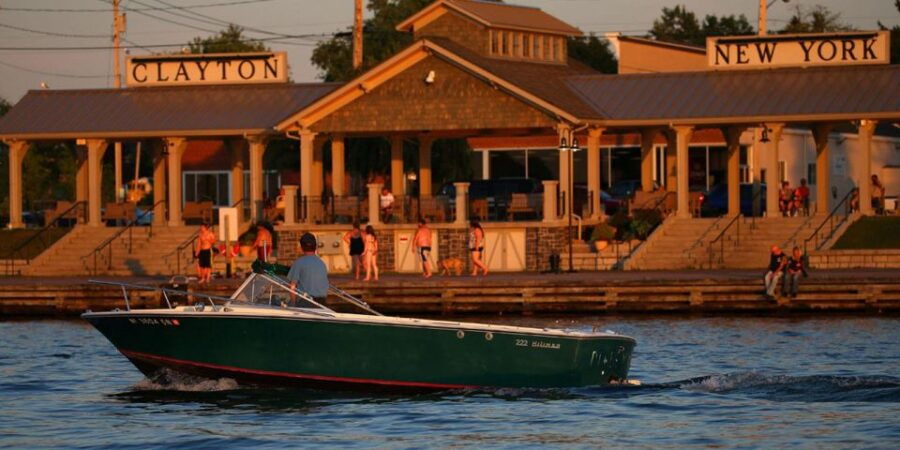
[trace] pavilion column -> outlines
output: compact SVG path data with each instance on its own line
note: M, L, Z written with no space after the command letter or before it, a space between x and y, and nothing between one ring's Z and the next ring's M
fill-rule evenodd
M261 221L263 218L264 207L263 200L264 181L263 172L263 158L266 150L267 140L264 136L247 136L247 141L249 152L250 178L250 190L251 216L254 221Z
M468 211L468 190L470 183L468 182L455 182L454 184L456 196L455 207L455 219L454 223L462 225L468 223L468 219L467 215Z
M117 203L123 201L122 190L122 143L118 141L114 143L114 165L115 179L114 198Z
M323 162L324 154L324 145L327 139L323 136L318 136L314 141L313 149L312 180L312 196L322 196L324 188L324 166Z
M871 168L872 137L874 133L877 122L870 120L861 120L858 131L859 141L859 160L857 175L858 181L857 185L858 189L859 206L859 210L862 215L873 215L874 211L872 207L871 197L872 195L871 177L872 173Z
M312 222L311 218L306 207L309 202L309 197L313 195L313 183L312 179L313 173L313 150L316 133L303 130L300 134L300 195L303 200L300 213L306 222Z
M587 160L588 194L590 202L591 219L598 219L602 216L600 192L601 190L601 164L600 149L601 137L605 129L601 128L592 128L588 130L587 155Z
M419 197L432 197L432 180L431 157L431 148L433 143L433 139L429 137L419 137Z
M767 160L767 173L765 181L766 185L766 217L777 217L779 214L779 200L780 182L779 171L780 149L780 141L783 134L784 123L774 123L772 124L763 124L771 130L770 138L772 143L772 149L768 153L768 157L762 159Z
M383 187L383 183L370 183L366 185L368 190L368 197L367 201L368 207L368 223L374 226L378 226L381 224L380 209L380 194Z
M345 175L346 171L345 160L345 142L343 136L338 135L333 137L331 143L332 171L332 187L333 195L340 197L345 195L344 186L345 188Z
M813 133L817 153L816 160L816 214L821 215L828 214L829 210L829 199L831 183L830 176L830 157L829 136L832 126L831 124L820 124L813 127ZM864 198L860 197L860 203L862 203Z
M727 160L726 167L728 216L735 216L741 213L740 196L740 136L746 128L740 127L729 127L721 129L726 141Z
M167 189L166 188L166 163L165 142L158 140L154 140L152 146L153 170L153 195L154 211L153 224L159 226L166 224L166 206L165 202Z
M646 128L641 130L641 161L640 165L641 177L641 187L644 192L653 192L653 157L654 139L659 130L652 128Z
M30 142L17 140L8 142L9 150L9 203L10 211L9 228L23 228L23 160L30 146Z
M667 191L674 192L677 190L677 165L678 161L677 154L677 144L676 133L671 130L667 130L665 134L667 142L667 145L665 151L665 187Z
M390 138L391 152L391 163L390 167L391 191L394 195L405 195L405 179L404 170L403 147L403 136L393 136Z
M677 167L676 180L677 217L682 218L690 218L692 215L690 207L688 168L688 159L689 145L693 130L693 126L673 126L674 131L676 148L676 169Z
M284 225L294 225L296 222L296 207L297 203L296 201L298 186L294 185L283 185L284 192L284 201L285 205L284 214Z
M78 139L77 142L75 159L76 157L75 192L75 196L76 202L81 202L86 205L88 199L88 183L89 179L88 172L88 165L87 150L85 145L86 141Z
M231 168L231 190L230 194L231 200L231 204L237 204L239 222L244 221L244 178L245 164L244 157L247 146L247 141L243 139L233 139L226 142L230 150Z
M183 225L182 216L182 205L183 201L182 186L182 157L187 146L187 140L182 137L172 137L166 138L166 142L168 157L168 185L169 209L168 226L179 226Z
M97 227L102 225L101 212L102 160L103 156L108 146L109 141L96 139L88 139L86 145L87 149L88 175L88 225Z
M543 199L543 214L542 221L547 223L551 222L555 222L559 220L558 209L558 188L559 182L556 180L544 180L542 183L544 188Z

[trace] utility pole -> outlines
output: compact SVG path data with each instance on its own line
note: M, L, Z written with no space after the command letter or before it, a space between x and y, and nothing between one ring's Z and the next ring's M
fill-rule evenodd
M767 21L767 0L759 0L759 7L758 30L758 34L761 36L765 36L767 33L766 23Z
M113 0L113 11L114 15L113 26L113 34L112 38L113 42L114 62L114 88L121 88L120 45L120 41L121 35L125 32L126 24L125 14L119 14L119 8L120 0ZM121 202L123 198L121 189L122 185L122 143L118 141L114 143L115 175L115 198L117 202Z
M358 69L361 67L363 59L363 15L362 0L355 0L354 24L353 37L353 68Z

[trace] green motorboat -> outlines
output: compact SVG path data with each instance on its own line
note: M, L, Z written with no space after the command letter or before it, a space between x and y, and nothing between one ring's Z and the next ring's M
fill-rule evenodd
M506 387L548 388L601 385L626 381L635 340L609 332L587 332L384 316L342 290L332 287L329 296L348 302L363 310L364 314L338 312L293 289L272 270L251 274L230 298L130 284L102 282L122 287L127 309L104 312L88 312L82 315L143 373L152 377L163 368L210 378L230 377L241 383L295 385L318 388L431 390ZM166 300L168 308L135 310L129 307L128 289L158 289ZM177 305L176 296L187 305Z

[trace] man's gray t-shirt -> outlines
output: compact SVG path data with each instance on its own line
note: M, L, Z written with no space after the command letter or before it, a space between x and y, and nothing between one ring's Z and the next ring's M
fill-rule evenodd
M327 268L324 262L316 255L306 255L297 259L291 267L287 277L289 281L296 282L299 290L307 293L313 297L318 298L323 298L327 296L329 285L327 274Z

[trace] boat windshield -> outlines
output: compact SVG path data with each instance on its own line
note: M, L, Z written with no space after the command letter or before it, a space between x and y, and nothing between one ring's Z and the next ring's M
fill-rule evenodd
M261 305L280 307L286 306L324 311L331 311L322 305L316 302L307 294L296 289L292 290L288 284L281 279L265 274L255 273L248 277L231 297L232 301Z

